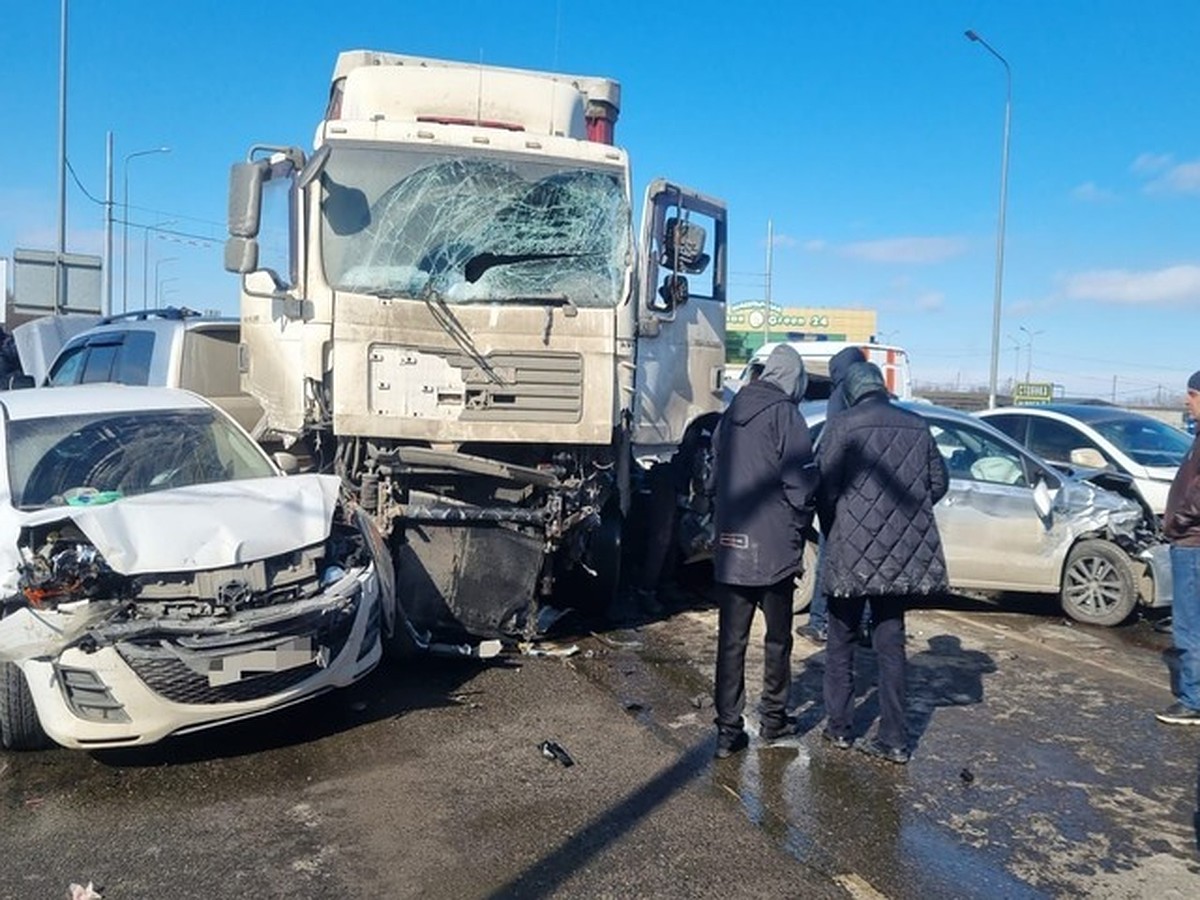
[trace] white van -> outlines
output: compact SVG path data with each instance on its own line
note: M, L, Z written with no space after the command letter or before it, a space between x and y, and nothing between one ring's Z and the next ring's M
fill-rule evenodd
M814 387L823 380L828 382L829 362L834 355L849 347L857 347L863 351L867 360L879 366L889 391L896 397L906 400L913 399L912 377L907 351L899 346L848 341L787 341L801 356ZM741 372L726 385L729 391L734 392L748 381L751 367L762 364L770 353L781 342L771 342L765 344L756 351ZM810 396L810 399L823 399L823 396Z

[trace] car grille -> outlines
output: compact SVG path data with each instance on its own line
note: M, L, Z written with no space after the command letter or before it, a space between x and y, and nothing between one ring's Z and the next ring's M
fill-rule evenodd
M214 704L255 700L287 690L317 674L322 669L316 662L283 671L247 676L236 682L213 686L205 672L207 662L245 651L246 635L231 637L227 645L209 646L202 651L189 649L170 639L162 639L153 643L142 642L117 644L117 649L124 660L147 687L167 700L188 704ZM315 648L325 648L331 663L343 651L352 630L358 605L357 601L342 609L329 612L316 618L306 617L284 628L272 628L270 638L308 637ZM194 665L189 665L183 658L190 659Z

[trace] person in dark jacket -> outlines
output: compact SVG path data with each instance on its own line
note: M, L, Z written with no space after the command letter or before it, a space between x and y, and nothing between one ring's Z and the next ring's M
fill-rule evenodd
M760 708L760 736L769 741L798 732L797 722L787 714L790 680L792 598L794 578L801 569L806 529L810 528L817 474L808 428L798 408L807 380L800 355L791 346L779 345L769 354L760 377L737 392L712 437L714 460L709 489L715 496L715 541L714 572L719 589L719 632L715 690L716 722L718 729L717 758L725 758L749 745L742 715L745 703L744 662L755 608L761 605L766 622L763 686Z
M831 381L831 390L826 409L826 422L846 409L845 392L845 377L852 364L866 361L866 356L860 347L847 347L835 354L829 361L829 374ZM819 556L824 543L822 538L819 548L817 570L809 612L808 624L797 628L797 633L815 643L822 644L826 642L828 617L827 608L827 598L820 577L820 567ZM864 612L864 622L870 612Z
M1180 725L1200 725L1200 435L1198 435L1181 464L1170 487L1163 520L1164 532L1169 541L1174 599L1172 609L1172 638L1179 665L1175 702L1155 716L1161 722ZM1200 418L1200 370L1187 381L1187 409L1193 418Z
M905 609L908 598L947 590L947 570L933 507L948 489L948 471L923 418L893 405L878 367L868 361L854 364L846 375L846 398L851 408L827 423L817 454L820 476L817 506L826 541L819 574L828 595L830 615L824 683L824 698L828 720L822 736L840 748L854 747L870 755L900 764L909 761L905 703ZM880 720L876 735L852 740L855 634L869 597L874 617L873 644L878 661Z

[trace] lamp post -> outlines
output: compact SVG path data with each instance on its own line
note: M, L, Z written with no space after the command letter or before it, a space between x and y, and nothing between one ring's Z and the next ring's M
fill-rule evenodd
M67 138L67 61L68 39L68 0L60 0L60 34L58 136L58 201L57 248L55 268L55 289L54 312L59 313L66 306L66 276L64 258L66 250L67 208L66 186L67 168L66 146Z
M1027 354L1026 383L1030 383L1031 373L1033 341L1034 336L1044 333L1042 330L1032 331L1025 326L1021 325L1018 329L1026 334L1027 340Z
M132 152L124 157L123 166L123 230L122 241L123 263L122 312L127 311L128 280L128 234L130 213L129 206L129 192L128 169L130 160L137 157L153 154L170 152L170 147L159 147Z
M993 318L989 385L989 408L995 408L999 351L1005 224L1011 112L1011 70L1007 61L985 40L973 30L968 30L964 33L968 40L978 43L996 58L1004 67L1006 79L1006 94L1001 172L999 215L997 233L993 311Z
M156 290L155 294L156 302L156 307L160 307L161 287L164 283L174 280L179 280L176 278L169 278L164 281L160 281L159 273L161 265L172 262L177 261L179 257L167 257L156 261L155 267L155 278ZM144 300L143 307L146 309Z
M156 306L161 307L162 303L163 287L168 284L179 280L177 276L173 276L156 283Z
M149 235L152 230L156 231L160 229L176 225L178 220L158 221L154 226L145 226L143 230L143 265L142 278L143 310L148 309L148 268L149 246ZM156 305L157 303L157 287L156 289ZM156 281L157 279L157 268L156 270Z

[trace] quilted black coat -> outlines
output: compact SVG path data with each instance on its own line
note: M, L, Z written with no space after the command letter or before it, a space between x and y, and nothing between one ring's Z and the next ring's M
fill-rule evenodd
M828 422L816 452L820 475L817 507L825 540L820 577L828 595L841 597L931 594L947 589L947 570L932 506L948 491L948 472L923 417L893 405L883 392L869 394Z

